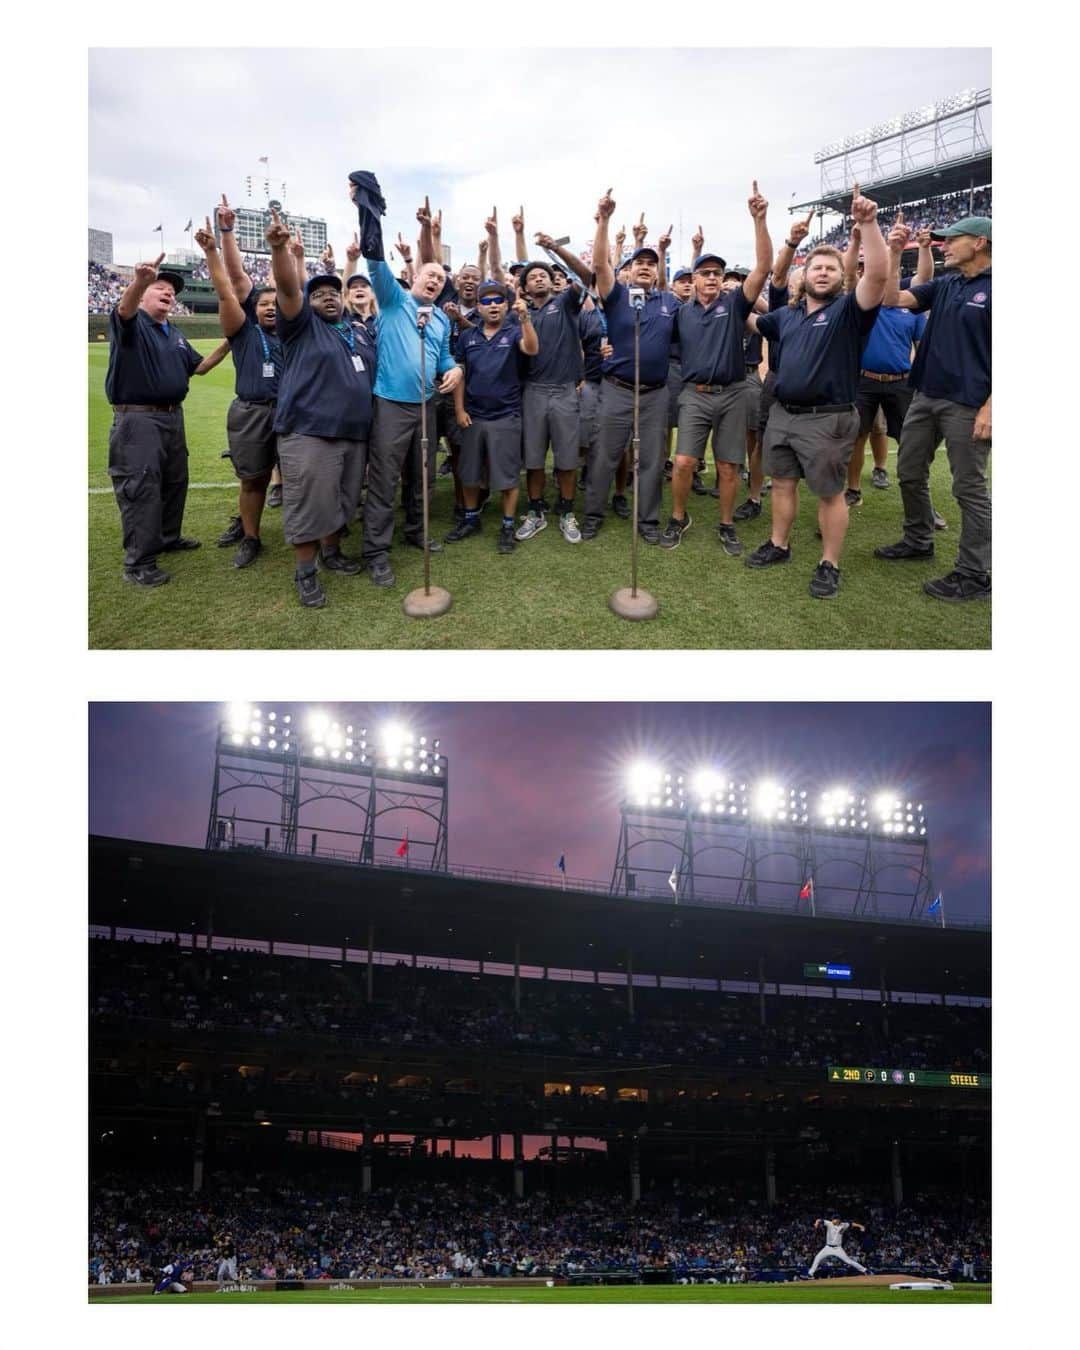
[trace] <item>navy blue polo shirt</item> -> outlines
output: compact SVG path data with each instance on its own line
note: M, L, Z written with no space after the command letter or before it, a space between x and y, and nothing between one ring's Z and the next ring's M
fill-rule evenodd
M273 429L280 434L300 434L319 437L367 440L370 430L373 410L372 393L374 373L367 354L349 321L334 326L315 314L305 296L300 312L290 320L277 308L277 329L283 343L285 360ZM359 359L363 369L356 370L354 356Z
M670 292L654 288L646 293L640 324L640 378L642 384L658 386L667 381L669 354L675 319L680 304ZM635 312L629 303L628 288L617 280L603 302L609 340L614 348L614 355L603 363L603 373L612 375L625 382L632 383L634 378L634 338Z
M912 387L931 398L945 399L970 407L980 408L991 393L991 270L987 269L969 280L957 271L910 289L917 302L916 313L931 309L926 331L917 351L910 378Z
M746 374L743 346L745 320L753 307L741 286L731 291L723 291L706 307L696 298L683 303L676 312L673 332L680 343L682 379L687 382L715 385L727 385L744 381Z
M678 325L676 324L673 329L673 333L672 340L669 351L669 363L681 364L681 349L678 337ZM680 300L672 291L671 296L676 305L681 306L689 302Z
M355 333L361 354L371 374L371 383L374 388L377 372L377 350L378 316L374 315L364 318L356 314L346 314L345 318Z
M536 307L527 299L529 317L538 336L539 350L536 356L528 358L526 379L543 384L577 383L583 379L583 361L579 320L584 293L571 284L558 294L553 292L542 306Z
M584 366L584 380L591 383L597 382L601 379L602 363L601 347L606 337L606 328L602 314L597 308L581 311L579 320Z
M493 336L486 339L482 326L464 330L459 338L457 360L464 368L464 407L471 418L483 421L494 420L521 413L521 386L525 373L527 359L520 350L521 330L518 324L506 319Z
M131 319L122 319L116 306L111 312L109 321L110 343L105 389L109 404L180 404L187 395L191 376L202 359L175 325L157 323L140 307Z
M245 325L229 340L236 375L235 392L237 398L248 401L264 402L276 400L280 378L284 365L284 355L281 340L275 333L268 333L259 325L256 315L255 291L252 291L242 305L246 318ZM268 378L264 375L264 364L273 367L273 376Z
M757 317L758 330L771 344L778 337L782 345L783 357L775 387L777 399L781 402L807 406L824 406L855 402L863 348L880 310L880 305L865 311L859 308L853 291L839 296L809 314L804 299L795 306Z
M882 307L870 335L862 356L862 368L878 374L905 374L911 369L911 344L920 340L925 323L925 316L900 308Z
M781 310L788 306L790 291L787 285L780 288L775 287L769 284L767 300L769 314ZM768 371L774 374L778 374L780 357L780 340L770 340L768 344Z
M756 370L762 360L763 340L758 333L751 331L743 331L743 357L746 373L750 374L751 368Z

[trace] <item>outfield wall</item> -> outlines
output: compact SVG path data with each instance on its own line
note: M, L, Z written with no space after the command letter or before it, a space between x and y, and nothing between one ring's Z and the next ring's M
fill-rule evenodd
M206 338L220 340L223 336L219 319L215 313L210 315L177 316L170 319L170 324L176 326L188 337L199 339ZM88 339L90 343L108 340L109 314L90 314L88 318Z
M302 1290L361 1291L374 1289L429 1288L457 1288L461 1287L495 1289L530 1287L544 1287L550 1282L544 1278L468 1278L462 1279L445 1279L419 1280L406 1278L375 1280L346 1279L288 1280L252 1280L226 1285L223 1292L234 1292L239 1295L284 1289L294 1291ZM151 1295L155 1284L145 1282L87 1286L90 1301L118 1296ZM214 1281L197 1281L189 1286L189 1293L218 1293L219 1285ZM557 1286L566 1286L569 1281L557 1278L553 1283Z

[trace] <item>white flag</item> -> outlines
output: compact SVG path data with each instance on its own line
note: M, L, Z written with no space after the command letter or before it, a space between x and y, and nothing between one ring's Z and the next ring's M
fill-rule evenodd
M668 884L672 890L674 895L677 897L678 885L678 877L677 868L673 867L672 871L668 879Z

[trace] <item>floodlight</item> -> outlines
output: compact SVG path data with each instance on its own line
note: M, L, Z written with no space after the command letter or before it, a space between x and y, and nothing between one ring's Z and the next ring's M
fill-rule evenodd
M644 761L639 761L632 766L628 773L627 780L628 791L631 795L640 800L658 789L661 777L660 770L654 765Z
M433 772L437 775L441 774L441 769L439 765L435 765Z
M276 721L276 712L272 711L268 715L268 720L272 721Z
M249 703L235 702L227 705L226 721L233 730L245 728L250 720L251 710Z
M703 768L696 771L693 776L692 781L694 792L702 798L710 797L722 789L722 780L717 772L708 768Z
M412 771L414 766L414 761L411 759L405 761L404 765L405 771Z
M335 729L329 732L326 736L326 742L329 747L336 750L341 748L342 744L342 738L335 725Z
M325 748L321 745L317 745L314 747L313 754L317 757L323 757L325 754Z
M277 749L277 741L274 739L270 739L268 742L268 748L272 750Z
M769 818L775 809L782 790L773 780L765 780L756 786L754 793L754 806L755 812Z
M253 736L249 739L252 746L257 747L260 745L260 738L257 736Z
M284 723L288 724L291 723L291 715L285 715L283 719Z
M406 737L405 729L398 723L390 721L381 728L379 739L382 752L389 757L397 757L403 748Z
M352 761L354 757L352 751L345 751L345 757L347 761Z
M320 712L313 712L309 715L308 722L308 726L314 737L317 741L322 740L330 724L330 720L327 714Z
M238 733L234 733L231 738L232 744L237 745L243 744L244 737Z

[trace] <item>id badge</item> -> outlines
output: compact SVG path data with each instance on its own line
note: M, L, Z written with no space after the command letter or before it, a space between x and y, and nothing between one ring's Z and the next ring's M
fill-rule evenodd
M351 359L355 372L363 372L365 368L362 358L359 354L354 354Z
M268 379L274 379L275 371L273 362L264 362L262 365L262 377Z

